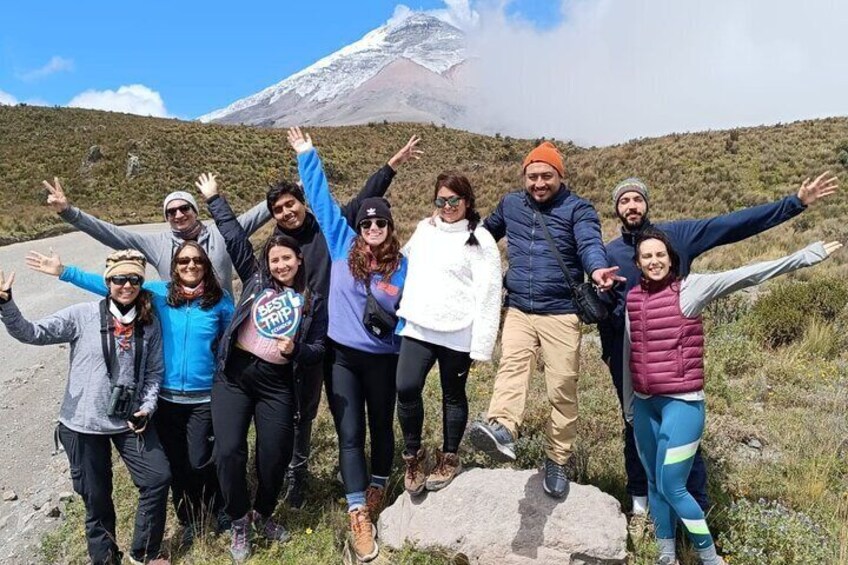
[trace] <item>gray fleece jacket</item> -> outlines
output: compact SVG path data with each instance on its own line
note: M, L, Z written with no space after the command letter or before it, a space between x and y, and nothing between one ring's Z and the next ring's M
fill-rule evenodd
M138 234L99 219L70 205L65 211L59 214L62 219L106 246L116 249L134 249L142 253L150 264L157 270L162 280L170 280L171 259L175 250L184 240L177 237L168 229L156 234ZM214 268L217 277L223 288L232 295L232 264L222 236L214 224L204 224L205 228L198 238L198 242L207 253ZM238 221L250 236L271 217L264 200L237 218Z
M64 396L58 420L72 431L93 434L113 434L128 431L127 421L106 416L111 390L101 343L99 301L73 305L34 322L25 319L12 299L0 305L0 319L12 337L23 343L38 345L70 343L70 363ZM156 408L159 389L163 376L162 338L158 320L154 319L144 330L142 361L133 412L142 409L152 415ZM127 352L117 348L117 369L113 377L118 385L132 382L134 367L134 351L135 343L133 339Z

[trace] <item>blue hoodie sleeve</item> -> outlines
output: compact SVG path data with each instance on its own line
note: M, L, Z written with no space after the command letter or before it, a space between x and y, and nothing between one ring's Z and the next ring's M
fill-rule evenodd
M573 230L578 253L585 272L590 275L596 270L608 267L609 265L603 243L599 218L593 206L588 202L579 198L573 214Z
M108 287L102 275L86 272L74 266L66 266L58 279L70 283L82 289L102 297L108 293Z
M677 244L688 251L691 260L715 247L740 241L774 227L798 215L806 208L796 195L791 195L775 202L756 206L712 218L700 220L687 220L673 222L659 226L672 236Z
M336 260L345 256L356 233L348 224L339 206L332 197L323 168L321 161L315 149L311 149L297 156L299 173L307 199L326 240L331 259Z

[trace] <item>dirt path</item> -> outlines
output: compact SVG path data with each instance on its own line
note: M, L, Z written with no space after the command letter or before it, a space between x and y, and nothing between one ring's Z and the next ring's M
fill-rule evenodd
M68 345L38 347L21 344L9 337L5 330L0 330L0 467L0 492L12 491L18 496L16 501L0 501L0 563L38 563L39 536L60 522L55 516L60 506L59 497L72 491L67 472L67 460L63 453L53 455L53 431L64 389L68 358ZM77 265L94 272L101 272L109 249L81 233L75 232L57 237L0 247L0 267L6 274L15 270L14 297L24 315L32 321L72 304L97 298L55 278L31 271L25 267L24 258L29 249L45 253L52 247L62 258L64 263ZM167 228L166 224L132 226L132 230L141 233L153 233ZM157 278L153 270L148 268L148 276Z

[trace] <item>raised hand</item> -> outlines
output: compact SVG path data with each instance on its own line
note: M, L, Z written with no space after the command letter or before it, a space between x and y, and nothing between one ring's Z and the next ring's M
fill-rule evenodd
M404 147L399 150L388 162L388 164L392 169L396 170L402 165L411 159L418 160L424 152L423 150L417 148L417 146L420 141L420 137L416 135L413 135Z
M591 277L593 281L601 291L607 291L611 289L615 282L626 282L626 278L616 274L620 267L615 266L606 268L598 269L592 272Z
M808 177L802 184L797 194L798 197L805 206L813 205L819 199L835 193L838 188L838 178L829 171L826 171L812 181Z
M828 257L836 251L843 247L842 243L838 241L832 241L823 244Z
M305 153L313 148L312 140L309 134L304 135L301 131L300 127L292 127L288 129L287 134L289 145L299 154Z
M64 270L64 266L59 257L51 247L48 255L44 255L36 251L30 251L25 259L26 265L32 270L53 276L60 276Z
M198 181L194 184L202 194L205 200L208 200L217 195L218 195L218 187L216 177L213 173L203 173L198 177Z
M47 180L42 181L43 187L48 191L47 201L47 205L51 207L57 214L63 212L70 206L64 192L58 177L54 177L54 184L51 185Z
M4 301L4 302L9 300L11 296L11 288L14 281L15 276L14 272L10 273L8 278L5 277L3 272L4 271L0 270L0 300Z

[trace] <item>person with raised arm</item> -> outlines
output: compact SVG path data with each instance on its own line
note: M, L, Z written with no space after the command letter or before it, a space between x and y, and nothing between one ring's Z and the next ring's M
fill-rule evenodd
M395 379L401 337L394 334L398 322L396 312L401 298L407 270L407 261L401 254L388 201L382 198L369 198L362 201L356 216L356 229L351 228L330 193L321 161L308 135L304 136L298 127L287 130L289 143L297 154L298 169L305 193L327 243L331 262L328 335L331 341L334 355L328 398L339 441L339 460L349 511L352 547L359 561L371 561L379 553L373 520L382 502L394 455L393 423L396 392ZM366 421L370 432L370 478L365 455Z
M32 323L24 317L12 298L13 273L6 279L0 270L0 319L11 337L23 343L35 345L70 344L70 359L67 381L55 435L67 454L74 491L81 496L86 510L85 533L89 556L94 564L120 565L123 555L116 542L116 517L112 494L112 445L118 451L139 493L133 537L129 553L123 560L132 563L168 564L160 554L166 519L168 489L171 478L168 462L156 430L149 422L156 408L163 374L162 338L159 323L154 315L150 293L142 288L146 262L144 256L134 250L121 250L108 255L103 275L108 291L102 300L73 305Z

